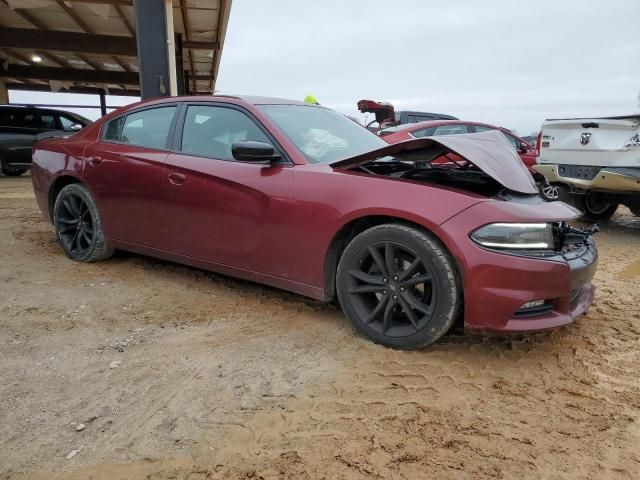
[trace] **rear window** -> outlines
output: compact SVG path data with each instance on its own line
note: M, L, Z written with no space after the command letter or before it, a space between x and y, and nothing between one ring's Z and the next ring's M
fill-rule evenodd
M115 141L119 141L120 137L120 134L125 117L120 117L110 121L107 125L105 132L104 137L107 140Z

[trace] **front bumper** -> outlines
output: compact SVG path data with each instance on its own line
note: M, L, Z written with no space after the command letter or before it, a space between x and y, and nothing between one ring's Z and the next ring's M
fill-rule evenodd
M579 178L568 176L563 176L560 172L560 165L547 165L539 164L534 166L534 169L546 177L550 183L563 183L584 190L594 190L618 192L640 192L640 169L632 168L607 169L606 167L601 168L593 178Z
M444 240L457 262L464 290L464 330L485 334L512 334L547 330L569 324L586 311L593 302L595 289L591 282L597 267L598 255L595 243L591 237L578 249L570 253L552 253L546 256L525 255L521 252L511 253L485 249L477 245L468 237L469 232L477 228L484 211L479 208L471 208L442 225ZM524 304L542 300L550 307L532 315L521 315ZM552 202L536 208L543 210L560 210L566 206L560 202ZM506 220L511 221L524 221L521 217ZM540 220L555 221L550 218Z

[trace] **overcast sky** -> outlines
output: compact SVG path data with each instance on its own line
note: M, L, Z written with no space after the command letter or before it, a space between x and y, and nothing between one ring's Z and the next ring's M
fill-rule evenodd
M482 121L514 129L522 135L537 131L545 118L581 116L621 115L640 111L638 96L640 91L640 0L567 0L519 2L504 0L458 0L449 2L425 0L325 0L312 2L305 0L234 0L216 88L221 93L242 93L302 99L309 93L316 95L322 104L349 114L357 114L356 101L364 98L391 102L398 108L451 114L464 119ZM11 102L97 103L97 96L59 95L12 92ZM111 97L109 104L120 105L135 99ZM76 110L92 118L99 116L99 111Z
M301 99L310 92L316 95L322 104L347 113L356 113L356 101L363 98L392 102L397 108L446 113L465 119L483 121L515 129L523 135L536 131L545 118L556 117L617 115L637 112L640 87L640 0L576 1L565 0L520 2L510 1L350 0L297 1L234 0L216 89L223 93L256 94Z

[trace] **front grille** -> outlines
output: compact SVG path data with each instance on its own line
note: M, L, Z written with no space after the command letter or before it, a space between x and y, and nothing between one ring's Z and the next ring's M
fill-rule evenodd
M523 308L515 312L513 316L515 318L522 318L535 317L545 315L551 313L553 309L553 305L549 302L545 302L544 304L537 306L527 308Z

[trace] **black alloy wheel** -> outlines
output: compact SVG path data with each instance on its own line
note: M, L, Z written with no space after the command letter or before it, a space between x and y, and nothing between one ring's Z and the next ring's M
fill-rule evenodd
M54 225L59 242L66 254L73 260L84 262L90 262L105 259L112 255L113 249L108 247L94 200L84 186L80 184L71 184L61 189L54 206L53 215Z
M460 302L455 272L448 254L440 242L425 232L404 225L388 224L372 228L362 233L349 244L340 261L337 276L337 286L340 302L347 316L359 331L379 343L398 348L418 348L439 339L453 325Z
M406 246L395 242L388 241L371 244L360 252L353 263L354 268L349 270L348 294L353 297L352 302L358 314L375 331L391 337L404 337L412 334L423 328L431 317L437 300L431 271L418 254Z

